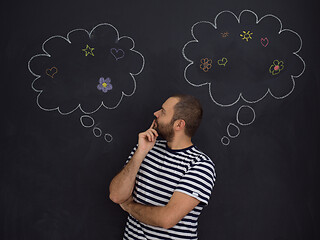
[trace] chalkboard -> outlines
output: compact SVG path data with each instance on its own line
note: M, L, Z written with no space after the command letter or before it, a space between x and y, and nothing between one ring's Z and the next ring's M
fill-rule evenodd
M212 158L216 166L217 180L208 206L203 210L199 224L199 239L231 240L235 239L286 240L319 239L319 158L320 111L319 84L319 32L316 2L312 1L211 1L207 0L197 1L184 0L168 1L35 1L1 3L2 18L1 57L2 72L1 91L2 115L0 176L1 184L0 238L7 240L30 239L122 239L127 214L108 198L108 185L115 174L119 172L137 141L137 135L151 124L153 114L167 98L176 93L192 94L201 101L204 111L202 123L193 140L194 144Z

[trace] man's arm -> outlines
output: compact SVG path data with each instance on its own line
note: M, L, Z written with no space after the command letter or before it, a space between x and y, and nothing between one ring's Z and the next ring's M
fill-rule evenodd
M112 180L109 187L109 193L110 191L109 197L112 201L118 204L119 204L125 201L129 198L132 193L134 187L136 175L144 158L147 155L137 149L135 153L127 164Z
M201 202L197 199L192 197L186 194L175 191L170 200L166 206L150 206L141 204L134 202L132 196L126 201L119 205L135 218L141 222L150 225L164 228L168 229L174 226L186 215Z
M131 195L134 188L135 180L138 171L142 162L147 154L151 149L154 145L158 135L157 130L153 129L155 122L154 120L153 122L148 130L139 134L138 148L135 153L127 164L112 180L109 186L109 190L110 194L109 197L114 203L120 204L127 200Z

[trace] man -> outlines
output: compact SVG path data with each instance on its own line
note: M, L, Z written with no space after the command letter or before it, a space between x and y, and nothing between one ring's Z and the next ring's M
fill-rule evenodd
M197 226L198 218L204 206L208 203L215 180L215 174L214 165L210 158L193 145L191 139L199 125L202 117L202 108L198 100L188 95L176 95L166 100L161 109L154 113L155 119L148 130L139 134L138 144L131 153L124 168L113 179L110 184L110 199L121 206L123 210L129 213L123 239L197 239ZM159 135L166 140L156 140Z

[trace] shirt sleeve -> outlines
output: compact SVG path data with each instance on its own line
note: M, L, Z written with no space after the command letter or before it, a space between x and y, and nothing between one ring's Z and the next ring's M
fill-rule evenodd
M125 167L132 157L136 151L138 146L138 143L132 150L130 154L123 167Z
M190 168L181 179L176 188L175 191L181 192L193 197L197 199L204 205L208 205L208 204L212 190L213 189L216 177L214 165L210 158L205 158L207 159L202 159L193 164Z

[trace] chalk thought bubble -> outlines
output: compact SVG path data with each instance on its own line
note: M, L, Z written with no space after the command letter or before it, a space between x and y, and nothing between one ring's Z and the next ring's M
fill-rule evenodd
M194 24L191 29L191 34L193 39L185 44L182 51L183 56L189 63L186 67L184 73L185 80L193 86L198 87L207 85L209 89L209 94L213 102L220 106L225 107L231 106L235 104L241 99L248 103L255 103L265 98L268 94L277 99L282 99L288 96L294 90L296 78L300 77L303 73L305 69L305 62L298 54L302 47L302 40L298 33L292 30L283 28L282 23L279 18L271 14L266 15L259 19L257 15L252 11L248 10L243 10L238 17L233 12L227 11L220 12L215 18L213 23L208 21L201 21Z
M89 32L84 29L76 29L69 32L66 37L58 35L50 37L42 45L42 49L44 53L35 55L29 60L28 65L29 71L36 77L32 83L32 87L34 91L38 92L37 99L37 103L40 108L47 111L57 110L62 114L69 114L79 109L86 114L90 114L95 112L102 107L109 109L114 109L120 104L124 96L129 96L133 95L136 89L136 83L135 76L141 73L144 67L144 58L142 54L134 49L135 44L132 38L127 36L120 37L117 29L112 24L104 23L96 26Z

